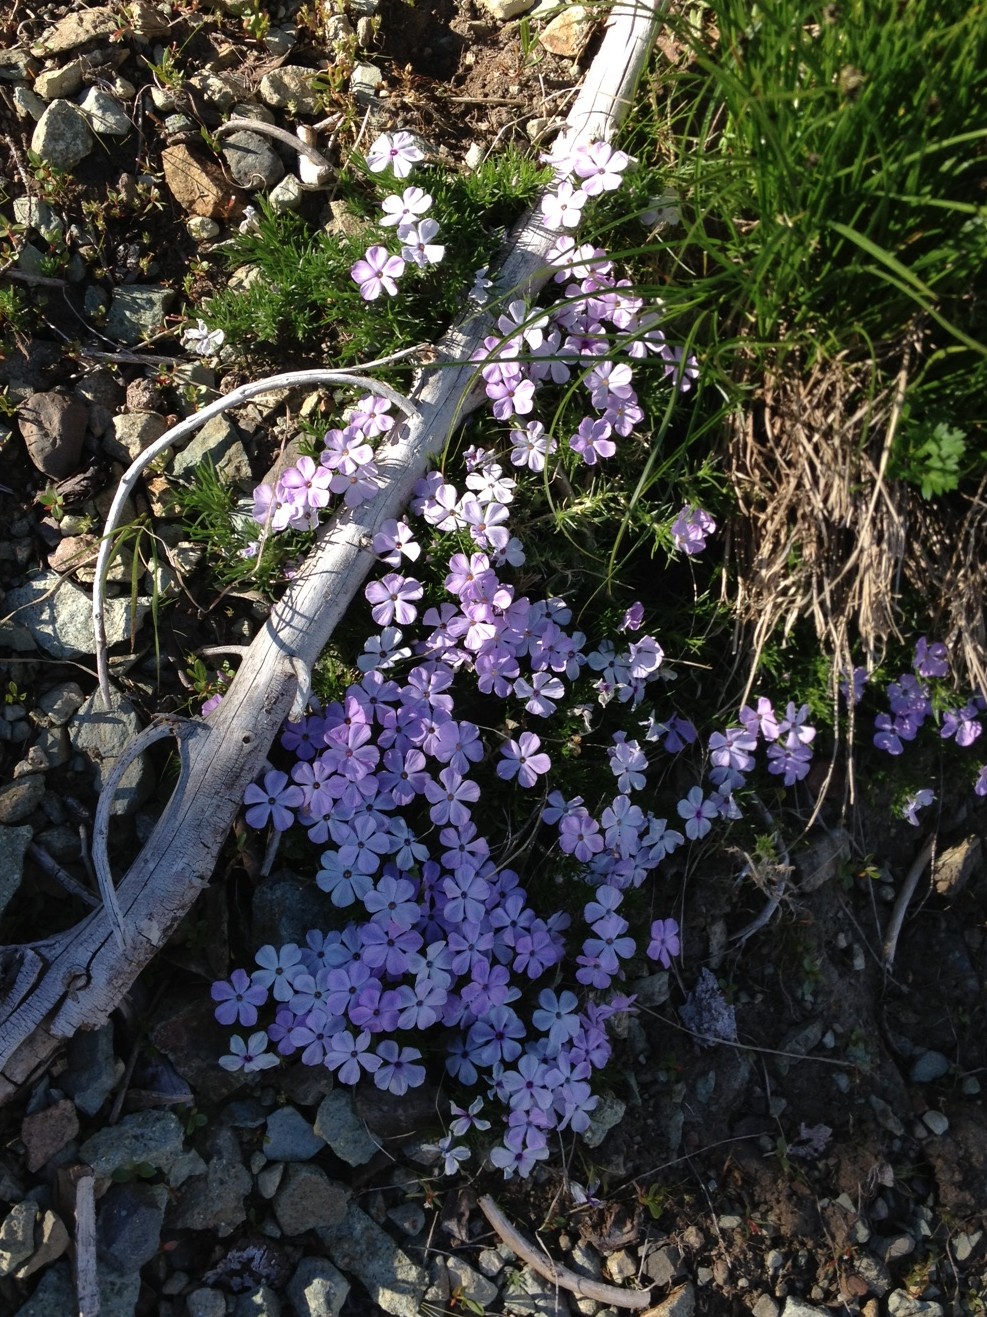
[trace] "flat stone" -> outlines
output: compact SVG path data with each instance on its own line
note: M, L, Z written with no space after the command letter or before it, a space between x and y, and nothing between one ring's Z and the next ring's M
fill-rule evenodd
M693 1317L695 1310L695 1291L692 1283L687 1283L674 1291L655 1306L647 1310L648 1317Z
M312 1124L293 1106L285 1106L273 1112L267 1121L263 1152L271 1162L307 1162L325 1147L325 1140L313 1130Z
M300 1235L311 1229L327 1229L337 1226L346 1216L349 1191L342 1185L335 1182L319 1167L303 1164L290 1165L274 1199L274 1211L279 1226L286 1236Z
M226 1297L222 1291L205 1287L193 1291L185 1297L185 1301L188 1311L189 1317L227 1317Z
M670 1284L681 1273L682 1257L678 1248L673 1245L664 1245L649 1252L644 1260L643 1269L645 1276L656 1285L664 1287Z
M298 1317L338 1317L349 1293L350 1285L344 1276L326 1259L309 1257L300 1261L287 1287L287 1295Z
M109 1178L117 1171L132 1170L145 1164L157 1167L167 1176L171 1168L184 1154L184 1128L173 1112L150 1110L125 1115L118 1124L100 1129L81 1145L80 1158L91 1166L97 1176Z
M20 47L13 47L0 50L0 82L7 83L23 83L28 81L36 75L40 67L36 59L26 50Z
M879 1297L883 1296L891 1287L891 1277L887 1267L881 1260L866 1252L862 1252L853 1259L852 1269L867 1285L870 1292Z
M75 105L63 99L51 101L35 127L31 141L31 148L42 161L64 171L70 171L90 153L94 144L94 139L85 115Z
M37 44L50 54L58 54L75 49L91 41L112 36L121 26L120 12L117 7L106 6L89 9L80 9L68 14L43 32Z
M15 110L19 119L23 120L32 119L35 123L39 121L46 108L46 102L28 87L21 84L15 84L12 94ZM0 81L2 81L2 73L0 73Z
M128 115L122 105L112 96L96 87L90 87L78 105L87 118L91 129L98 135L119 138L126 137L131 131L133 126Z
M359 1166L367 1163L378 1153L379 1147L368 1132L364 1123L356 1111L349 1090L338 1088L328 1094L319 1106L314 1123L314 1130L330 1147L337 1156L351 1166Z
M754 1305L751 1310L753 1317L777 1317L780 1310L777 1302L770 1295L762 1294Z
M889 1317L943 1317L943 1306L936 1301L916 1299L909 1296L905 1290L895 1290L888 1296L887 1307Z
M121 1273L128 1274L137 1272L158 1253L165 1209L169 1202L169 1191L167 1185L135 1183L112 1185L100 1202L97 1220L97 1244L102 1259Z
M931 1083L945 1076L950 1068L950 1063L947 1057L939 1051L933 1050L927 1050L921 1054L911 1067L910 1080L914 1083Z
M67 1262L58 1262L43 1274L35 1291L29 1300L16 1310L15 1317L58 1317L62 1314L74 1313L78 1311L75 1286L73 1282L70 1266Z
M32 1173L37 1171L78 1134L80 1126L75 1104L66 1098L41 1110L25 1116L21 1125L21 1139L25 1146L27 1170Z
M305 193L298 179L293 174L288 174L269 192L268 201L273 211L279 215L297 210L302 203Z
M507 21L527 12L534 7L536 0L482 0L483 7L498 21Z
M830 1310L819 1307L809 1303L803 1299L795 1296L788 1296L781 1317L830 1317Z
M16 827L2 826L0 830L0 916L3 913L10 901L19 889L23 876L23 867L27 849L33 838L33 830L30 826Z
M67 1066L59 1080L59 1085L74 1101L76 1107L88 1116L95 1116L111 1093L115 1082L116 1064L112 1023L108 1023L95 1030L78 1030L69 1041L67 1048Z
M97 690L77 712L70 726L69 733L73 747L88 756L92 762L94 782L97 790L101 791L117 760L142 731L142 720L128 700L114 693L112 709L103 708L101 695ZM113 815L134 813L152 792L156 779L152 765L145 756L141 756L128 766L117 786L110 809Z
M134 285L114 288L105 326L105 332L107 336L129 346L135 346L159 333L165 327L165 316L175 297L174 290L154 285Z
M219 1129L212 1143L212 1154L207 1163L206 1173L189 1179L180 1190L173 1215L169 1217L169 1224L175 1228L214 1232L221 1238L228 1236L246 1220L245 1198L253 1188L253 1179L241 1160L238 1140L230 1129Z
M193 152L186 144L177 144L164 149L161 156L165 183L177 202L186 213L222 221L228 219L235 205L236 195L217 164Z
M250 1291L236 1296L232 1317L281 1317L282 1309L280 1300L275 1292L267 1285L259 1285Z
M236 132L223 139L222 151L234 180L242 187L255 190L271 187L282 179L285 173L284 164L268 139L260 134L245 130Z
M983 859L981 839L977 836L970 836L937 855L933 869L933 884L937 893L941 896L951 899L959 895L966 887L971 876L981 868Z
M590 1125L583 1135L584 1142L591 1148L599 1147L611 1129L621 1122L626 1111L626 1104L610 1092L605 1092L600 1097L600 1101L590 1116Z
M238 101L246 100L250 94L249 85L232 72L215 73L209 70L200 70L193 74L189 80L189 85L197 91L223 114L228 116Z
M351 1201L340 1223L318 1231L334 1262L345 1272L354 1274L369 1292L371 1299L379 1309L396 1317L418 1317L428 1280L426 1271L410 1259L378 1225Z
M923 1115L922 1120L927 1129L936 1137L940 1137L948 1131L949 1127L949 1121L947 1116L942 1112L935 1110L928 1110Z
M187 446L172 457L171 468L174 475L182 479L189 479L205 463L211 464L220 480L228 484L252 484L250 464L236 425L225 414L212 418L197 432Z
M28 819L40 804L45 792L45 780L43 775L32 773L0 786L0 824L8 825L20 823Z
M319 111L321 100L312 84L319 71L308 67L296 65L285 65L264 75L260 83L259 94L265 104L274 108L289 108L296 114L314 114Z
M504 1291L503 1300L505 1313L529 1315L533 1317L571 1317L572 1310L567 1296L549 1281L541 1277L528 1266L524 1266L517 1274L518 1282Z
M32 463L52 479L61 480L72 474L78 469L89 418L89 408L76 396L53 391L36 393L22 404L18 412L18 423Z
M485 1277L474 1268L460 1255L452 1253L445 1258L446 1268L451 1286L461 1294L463 1298L483 1309L490 1308L498 1298L499 1292L498 1286Z

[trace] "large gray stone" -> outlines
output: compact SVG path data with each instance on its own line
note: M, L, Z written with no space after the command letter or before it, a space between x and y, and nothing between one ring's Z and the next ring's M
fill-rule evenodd
M166 313L176 296L173 290L155 285L131 285L124 287L119 287L114 290L105 326L105 335L132 347L159 333L164 327Z
M274 1210L278 1223L286 1236L300 1235L309 1230L334 1227L346 1216L348 1191L344 1186L331 1180L327 1174L315 1165L290 1165L274 1199Z
M168 1186L136 1182L112 1186L100 1202L97 1223L97 1244L103 1261L125 1275L137 1272L158 1252L165 1208L169 1200Z
M352 1097L349 1091L337 1088L328 1094L319 1106L314 1125L315 1132L323 1138L338 1156L352 1166L363 1165L370 1161L379 1150L379 1146L373 1139L355 1109Z
M135 459L165 433L168 428L168 421L156 411L137 411L117 415L112 419L112 433L104 434L102 444L105 452L129 465Z
M285 170L283 162L266 137L254 132L244 130L232 134L224 140L222 150L233 178L240 186L254 190L273 186L284 176Z
M85 115L74 105L67 101L59 99L51 102L38 122L32 136L31 147L41 160L62 171L70 171L91 152L94 144L94 139Z
M311 114L318 112L321 98L312 85L317 73L316 69L295 65L285 65L264 75L260 84L260 95L265 104L277 108L291 108L294 113Z
M75 749L86 754L92 760L95 786L101 792L118 758L132 743L142 729L142 722L131 704L122 697L113 695L113 708L103 709L101 696L97 690L79 710L70 724L69 735ZM147 798L154 787L155 777L152 767L143 755L128 766L116 788L110 811L116 815L134 813Z
M37 646L51 657L63 660L95 654L92 618L92 601L88 593L51 571L40 571L31 575L24 585L8 592L4 601L4 612L16 614L15 623L29 632ZM123 597L106 599L104 612L108 645L112 646L131 638L130 618L131 599ZM139 630L150 604L150 599L140 596L135 601L136 626Z
M76 1293L69 1264L63 1261L48 1269L42 1276L35 1292L15 1313L15 1317L58 1317L62 1314L68 1314L77 1312Z
M253 1186L252 1177L242 1161L236 1137L230 1129L219 1129L214 1137L205 1175L196 1176L183 1185L170 1224L175 1228L215 1232L221 1238L228 1236L247 1219L245 1201Z
M79 104L82 111L86 116L92 130L102 136L127 137L133 126L128 115L120 103L113 97L96 87L90 87Z
M263 1146L264 1155L272 1162L307 1162L325 1147L325 1140L314 1131L311 1123L293 1106L285 1106L273 1112L266 1122L266 1134Z
M418 1317L428 1281L428 1274L395 1244L391 1237L351 1201L342 1222L318 1232L326 1246L332 1259L343 1271L354 1274L367 1289L373 1302L385 1312L397 1317Z
M327 1260L319 1258L303 1258L299 1263L287 1288L287 1295L298 1317L338 1317L350 1290L349 1281Z
M80 1158L91 1166L97 1176L110 1178L116 1171L132 1170L143 1165L158 1166L167 1178L170 1168L184 1156L184 1129L177 1117L169 1111L151 1110L125 1115L118 1124L101 1129L84 1142L80 1149Z
M73 395L52 391L36 393L21 406L18 415L18 423L31 460L38 469L53 479L62 480L77 471L80 462L89 414L85 403Z
M206 423L196 434L186 448L175 454L172 460L172 470L175 477L189 479L205 463L211 464L220 480L228 484L242 483L246 486L252 485L250 464L236 425L225 416L216 416Z
M45 792L45 778L39 773L28 773L0 787L0 824L9 825L21 823L27 820L41 803Z
M34 1241L35 1225L38 1214L38 1205L33 1201L27 1200L14 1205L0 1223L0 1276L7 1276L16 1271L34 1253Z
M95 1116L112 1091L115 1081L115 1057L113 1025L108 1023L97 1030L78 1030L68 1043L67 1053L68 1065L59 1080L60 1088L73 1099L76 1107L88 1116Z

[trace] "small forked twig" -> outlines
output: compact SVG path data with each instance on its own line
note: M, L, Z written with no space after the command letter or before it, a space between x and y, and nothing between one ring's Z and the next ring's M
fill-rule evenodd
M933 858L937 839L934 834L919 852L908 873L893 907L882 949L883 966L886 972L891 972L896 952L896 948L906 913L920 878Z
M485 1194L477 1203L491 1227L502 1240L538 1274L552 1283L579 1296L612 1306L638 1310L646 1308L651 1302L651 1291L626 1289L590 1279L540 1255L505 1217L491 1196Z
M250 382L219 398L169 429L134 460L121 478L107 515L98 555L93 590L93 623L100 694L106 709L110 707L110 690L105 623L104 588L113 548L112 538L122 509L142 472L153 460L179 440L205 425L207 421L264 393L284 389L332 384L359 385L388 399L408 417L417 419L420 413L405 397L389 386L364 375L344 370L312 369L285 373ZM389 363L418 351L417 347L366 364L365 369Z

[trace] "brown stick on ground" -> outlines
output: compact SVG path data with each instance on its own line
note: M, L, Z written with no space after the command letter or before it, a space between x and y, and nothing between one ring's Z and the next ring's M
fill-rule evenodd
M376 559L371 539L385 518L400 517L431 458L443 449L451 433L484 399L476 389L478 366L471 358L495 328L494 309L467 312L437 344L434 366L422 372L411 397L417 415L395 429L377 453L382 487L369 503L341 513L321 531L308 559L253 641L219 707L208 719L192 718L182 725L178 748L181 768L174 792L139 856L116 884L116 919L102 906L74 928L30 946L0 947L0 1105L15 1094L79 1028L99 1028L179 923L210 878L226 836L242 806L244 789L263 769L271 743L296 701L300 672L310 671ZM568 117L564 143L569 146L612 138L627 110L654 39L658 0L621 1ZM511 245L495 278L499 301L537 294L554 272L547 255L558 236L542 224L539 200L511 236Z
M651 1302L651 1291L625 1289L584 1277L539 1254L506 1218L488 1194L479 1199L479 1206L492 1228L509 1247L539 1275L561 1288L585 1298L615 1307L637 1310L646 1308Z

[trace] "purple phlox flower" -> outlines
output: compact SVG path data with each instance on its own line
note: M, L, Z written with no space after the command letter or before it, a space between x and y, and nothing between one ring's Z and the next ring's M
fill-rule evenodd
M363 926L361 932L363 946L362 959L371 969L382 970L396 979L408 971L410 957L418 952L424 941L422 934L415 929L405 928L391 920L386 923L371 923Z
M979 769L978 776L973 789L978 796L987 796L987 764Z
M499 316L497 323L498 328L508 341L522 339L527 348L534 351L542 344L545 329L550 321L547 314L538 312L532 313L524 299L514 299L507 306L506 313Z
M330 1039L339 1027L336 1020L322 1004L310 1009L290 1031L289 1040L294 1050L302 1049L301 1062L306 1065L315 1066L323 1064Z
M324 1062L326 1067L337 1074L338 1081L345 1084L357 1084L363 1070L372 1073L376 1072L382 1064L381 1058L370 1050L372 1035L366 1030L359 1032L355 1038L349 1030L344 1030L337 1033L330 1038Z
M278 1009L274 1023L268 1026L267 1032L270 1042L276 1045L279 1055L287 1057L293 1055L297 1049L290 1036L297 1024L295 1013L287 1006L283 1006Z
M546 1112L552 1107L552 1094L547 1085L549 1070L545 1060L528 1051L518 1059L516 1070L502 1070L496 1080L497 1094L512 1110L527 1111L535 1108Z
M686 555L697 555L706 548L706 537L716 531L716 522L707 512L700 508L689 505L685 505L671 525L671 531L675 547Z
M755 737L759 734L768 742L777 740L780 734L780 725L770 700L764 697L757 697L756 709L746 705L741 708L738 715L740 721L750 734Z
M382 133L372 143L366 155L367 166L372 172L379 173L391 166L397 179L405 179L411 174L414 165L424 159L424 153L413 135L405 130L392 133Z
M468 294L469 300L479 306L484 306L489 300L489 290L493 285L493 281L488 277L488 266L481 266L474 271L474 282Z
M514 466L526 466L532 471L538 473L544 471L547 457L557 450L557 441L546 433L543 424L537 421L530 421L523 429L515 428L510 431L512 447L510 459Z
M618 914L611 912L594 922L591 927L596 936L584 940L583 947L584 955L595 958L606 973L612 976L619 972L619 959L626 959L633 955L636 949L636 943L632 937L626 936L629 926L626 920Z
M693 382L700 374L697 358L692 353L686 359L684 349L679 346L672 347L666 344L661 350L660 354L665 360L664 374L666 378L673 379L680 392L685 393L691 389Z
M502 373L501 378L487 380L484 390L493 403L492 412L496 419L503 421L509 420L513 415L526 415L534 409L535 382L523 376L519 368L507 374Z
M449 977L438 970L432 970L430 974L424 971L417 974L413 985L404 984L399 987L400 1010L397 1023L400 1029L426 1029L438 1021L448 996L447 988L437 980Z
M645 635L639 640L630 644L627 653L627 660L631 677L638 680L649 681L656 676L664 658L664 651L653 636Z
M420 1086L424 1082L426 1075L425 1067L417 1063L421 1058L421 1051L412 1047L401 1047L393 1040L385 1039L377 1046L377 1054L382 1063L374 1075L375 1086L396 1096L402 1096L411 1088Z
M508 1005L494 1007L484 1018L476 1021L470 1028L467 1035L467 1045L474 1064L488 1068L500 1063L506 1065L512 1063L521 1054L522 1048L518 1040L525 1037L526 1031L524 1024Z
M957 745L964 748L969 747L981 735L982 725L975 715L979 712L976 704L971 702L960 708L949 709L944 712L940 736L943 740L954 737Z
M451 768L444 768L439 774L439 783L432 782L426 785L425 795L431 804L429 816L434 824L441 825L461 826L470 821L470 812L466 805L479 800L480 788L475 782L465 779Z
M576 433L569 438L569 447L580 456L586 465L593 466L600 460L613 456L616 451L616 446L610 438L612 427L606 420L601 419L583 418Z
M397 293L397 281L405 272L405 261L399 256L389 253L385 247L378 245L373 245L366 250L365 257L354 264L351 270L351 277L359 286L361 295L364 300L376 300L383 291L392 296Z
M287 493L291 502L311 508L322 508L328 505L331 495L330 488L332 473L323 466L318 466L310 456L300 456L294 465L289 467L281 474L279 483Z
M806 777L808 773L812 757L811 747L797 743L791 747L781 742L770 745L767 752L768 760L768 771L773 774L783 776L784 784L790 786Z
M266 1004L268 997L267 988L262 984L254 983L244 970L234 969L229 982L219 981L212 984L210 992L212 1000L218 1003L214 1013L216 1019L221 1025L228 1026L235 1024L250 1028L257 1022L258 1014L257 1008Z
M304 794L297 785L288 785L288 775L277 770L270 770L265 774L262 787L252 783L247 786L244 793L244 803L249 807L245 813L245 820L249 826L260 829L270 822L275 831L285 831L292 826L294 819L293 811L303 804Z
M469 771L471 763L476 763L483 759L485 751L476 725L468 721L458 722L453 719L440 728L432 756L442 764L447 764L459 773L465 774Z
M287 1004L295 1017L302 1017L317 1006L324 1005L329 989L328 975L333 972L324 966L313 974L309 972L300 973L292 982L292 995Z
M671 966L671 958L680 954L681 947L678 922L674 918L654 920L651 927L651 940L646 953L649 958L657 961L667 969Z
M480 1117L484 1104L482 1097L477 1097L468 1108L462 1108L453 1103L449 1104L453 1118L450 1124L450 1133L456 1137L462 1137L472 1129L479 1131L484 1131L490 1128L490 1122Z
M372 886L371 876L357 868L354 855L344 859L339 851L326 851L321 855L320 867L316 874L316 882L320 889L328 893L333 904L340 908L346 907L363 898Z
M949 674L948 650L943 642L928 642L924 635L916 643L913 662L913 669L918 676L924 678L946 678Z
M891 710L894 716L894 731L902 741L913 741L928 716L932 713L932 706L927 687L912 674L903 674L898 682L890 683L887 691Z
M379 626L388 626L395 621L400 625L408 625L416 619L417 610L413 603L422 597L423 585L413 578L406 578L390 572L379 581L369 583L364 590L365 596L372 605L371 616Z
M388 519L381 525L380 530L373 536L373 551L382 557L383 561L394 567L399 567L402 555L412 561L418 560L421 553L421 545L414 539L414 534L406 520L398 521L394 519Z
M445 256L445 245L433 243L432 239L439 233L439 224L433 219L423 219L418 222L404 225L399 229L399 236L402 241L401 256L406 262L413 263L421 268L440 263Z
M502 758L496 768L497 775L504 780L516 779L519 786L529 788L535 785L539 776L548 772L551 766L551 758L540 750L541 744L540 739L532 733L522 732L517 741L511 739L501 748Z
M598 921L616 912L623 900L623 893L615 887L608 884L604 884L596 888L594 899L586 903L584 910L584 916L587 922L592 926Z
M582 209L588 199L588 194L583 187L575 188L569 181L562 181L554 193L549 193L544 196L542 204L542 213L546 228L554 230L577 227L582 217Z
M219 1065L226 1070L233 1072L242 1070L247 1073L255 1072L278 1065L279 1061L277 1056L266 1051L269 1040L267 1033L263 1031L252 1033L246 1041L237 1034L230 1039L230 1054L219 1057Z
M565 688L560 679L547 672L535 672L530 682L520 677L513 682L513 690L518 699L525 701L525 709L534 715L547 718L556 711L556 702L564 696Z
M379 223L384 226L397 226L400 236L402 227L414 223L428 212L434 199L419 187L412 186L405 189L401 196L391 195L385 198L381 204L383 215Z
M588 1181L585 1187L574 1180L569 1182L569 1190L573 1204L578 1207L599 1208L605 1205L605 1199L597 1193L601 1183L596 1179Z
M640 601L636 601L625 612L618 629L622 632L639 630L643 624L644 616L644 606Z
M723 733L716 732L711 735L708 743L711 763L717 767L743 773L749 772L754 764L753 753L757 745L756 735L743 726L727 727Z
M461 828L447 828L440 831L439 838L441 844L448 848L441 855L442 862L449 870L456 870L462 867L479 868L490 853L489 843L484 837L478 836L475 824L470 823Z
M779 722L778 734L788 749L794 749L798 746L808 747L816 737L816 729L808 724L806 720L810 715L809 705L803 704L798 710L793 702L789 702L786 709L785 717Z
M385 922L391 921L405 928L410 928L416 923L420 913L420 908L414 899L415 887L409 880L386 874L377 881L376 885L365 893L362 898L364 906L375 922Z
M670 753L677 753L697 740L698 734L691 720L674 715L665 722L658 722L652 714L646 722L641 724L646 728L645 739L649 741L661 740L665 750Z
M346 414L347 430L357 431L361 435L369 437L385 434L393 428L395 423L394 419L390 414L391 402L387 398L371 393L360 398Z
M559 843L563 853L572 854L580 862L587 862L604 847L599 825L586 809L580 806L578 809L562 817L559 824Z
M644 412L632 395L630 398L612 398L603 413L602 419L608 422L612 427L614 432L623 437L629 437L644 418Z
M644 774L647 768L647 759L637 741L627 741L625 732L619 731L613 734L613 745L607 749L611 770L618 779L618 790L622 793L643 789L646 781Z
M560 1118L558 1129L571 1128L574 1133L585 1133L591 1123L591 1114L599 1102L599 1097L593 1094L589 1083L585 1079L567 1078L554 1089L554 1107Z
M251 974L252 983L270 991L277 1002L287 1002L293 994L292 984L305 969L301 949L294 943L289 943L278 949L270 945L262 946L255 955L256 964L260 967Z
M495 1006L505 1005L518 999L521 995L520 989L511 983L510 972L505 965L494 965L484 959L477 959L471 967L471 979L461 990L462 1003L477 1018L482 1018Z
M571 156L572 170L582 181L582 187L588 196L597 196L606 191L613 191L620 187L623 173L630 163L630 157L603 141L597 141L584 146L578 146Z
M928 806L934 801L935 797L931 789L921 789L909 795L901 806L900 815L913 826L919 826L919 820L917 816L917 810Z
M577 245L574 236L565 233L556 240L548 254L548 261L559 268L553 280L558 283L565 283L572 280L582 280L594 275L608 274L612 269L612 265L605 251L590 244Z
M320 457L320 464L332 471L344 476L355 475L372 463L374 449L367 443L364 430L355 423L344 430L332 429L327 432L324 438L324 447Z
M552 966L559 963L564 953L564 943L561 937L553 936L553 931L545 921L535 918L526 932L516 934L514 941L515 954L511 963L515 973L524 973L532 980L539 978Z
M416 796L424 794L426 785L432 779L425 770L426 758L420 750L412 749L405 751L392 748L385 751L383 758L383 769L378 774L381 791L389 794L395 805L404 807L412 803Z
M548 1035L549 1055L555 1055L579 1032L580 1022L577 1012L578 999L572 991L563 991L560 995L546 988L539 995L539 1008L532 1013L532 1023L535 1028Z
M440 480L421 503L421 514L425 520L439 531L446 532L462 529L463 523L459 508L459 494L456 487Z
M481 503L475 495L469 494L463 496L460 506L461 517L473 540L481 549L505 547L509 536L506 525L510 514L506 507L496 502Z
M546 804L542 812L542 821L549 825L559 822L566 817L578 815L583 808L583 798L577 795L567 802L559 790L554 790L548 795Z
M626 363L615 363L611 361L604 361L595 364L586 376L584 382L586 387L590 392L593 406L602 411L606 409L618 400L635 400L635 395L631 383L633 376L632 367Z
M448 1175L455 1175L460 1169L462 1164L472 1156L470 1149L462 1145L454 1145L454 1137L451 1133L439 1140L436 1146L442 1158L443 1164L443 1174Z
M516 488L516 480L512 477L504 475L502 466L498 463L488 460L469 473L466 478L466 484L482 506L492 502L508 505L513 501Z
M447 926L459 925L465 922L481 922L486 911L486 904L490 894L489 886L484 879L468 868L463 868L455 875L443 879L442 887L445 899L442 909L442 916Z
M368 673L387 670L396 666L404 660L412 656L412 649L402 644L403 634L400 629L392 626L385 626L379 635L370 635L365 642L363 653L357 658L356 665L361 672Z
M374 1034L390 1032L397 1029L402 1003L401 995L397 991L384 988L378 979L372 978L365 984L351 1001L348 1010L349 1020L357 1029L365 1029Z
M677 811L680 817L685 820L685 835L691 840L697 840L707 835L712 827L712 819L718 816L718 810L714 801L704 797L701 786L695 786L688 793L686 797L678 802Z
M379 761L380 753L373 741L372 729L365 722L355 722L351 725L341 725L330 729L326 734L327 750L326 755L336 771L349 781L354 782L367 776L375 769ZM377 789L374 783L371 794L375 794Z
M601 823L604 830L605 845L623 859L634 855L640 844L640 833L646 820L640 808L630 802L626 795L621 794L602 812Z

